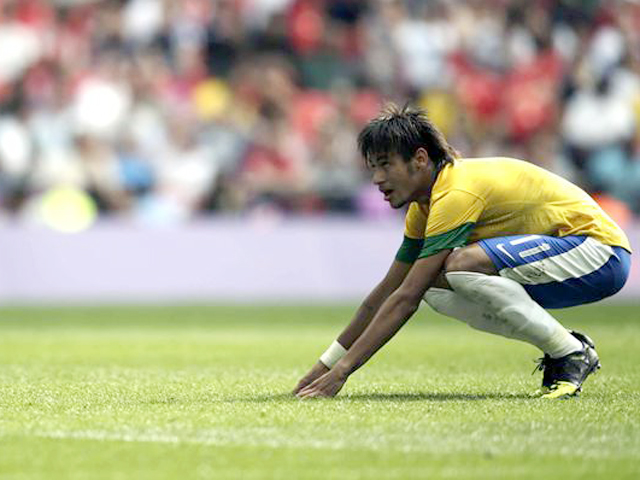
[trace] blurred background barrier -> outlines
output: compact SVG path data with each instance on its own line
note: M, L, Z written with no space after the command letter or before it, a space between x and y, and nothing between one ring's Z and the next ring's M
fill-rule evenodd
M200 221L187 227L156 230L124 226L120 223L101 223L83 233L71 235L39 229L0 228L0 304L46 302L55 303L128 302L155 303L197 302L206 303L231 302L255 302L360 301L385 274L401 241L403 224L395 218L375 221L355 220L351 218L281 219L263 217L253 220L214 219ZM640 300L640 264L635 261L629 282L615 300ZM640 251L640 224L628 232L636 252Z
M401 240L403 225L397 221L366 222L350 219L331 219L267 220L263 218L256 221L206 220L187 227L156 230L123 227L119 224L101 224L81 234L69 235L39 230L0 229L0 302L52 301L77 302L139 301L144 302L207 301L261 301L354 300L367 292L385 273Z

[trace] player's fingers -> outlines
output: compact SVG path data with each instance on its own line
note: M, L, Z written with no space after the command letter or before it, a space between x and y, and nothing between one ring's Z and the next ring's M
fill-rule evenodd
M304 390L297 394L298 399L299 398L302 399L309 398L309 397L312 392Z
M318 398L324 396L322 392L320 390L316 389L311 389L302 395L298 397L302 399L314 398Z
M310 385L302 385L298 387L292 392L297 395L299 394L309 386Z
M298 396L301 397L307 393L307 391L314 391L321 392L326 386L328 381L327 376L329 375L328 373L316 379L298 393Z
M306 387L313 384L316 380L324 374L323 372L318 372L316 373L310 373L306 375L299 381L297 385L293 391L294 394L296 394Z
M311 386L307 386L299 392L298 391L298 396L300 396L301 397L306 395L315 390L316 390L315 388Z
M308 382L305 382L304 379L300 381L293 390L292 392L293 394L297 394L299 392L305 387L308 385Z
M303 389L304 388L310 385L317 377L308 374L300 380L297 385L293 391L293 393L297 393Z
M308 394L308 388L304 388L297 392L296 396L299 398L303 398L304 397L307 392Z
M310 385L307 386L300 391L297 395L300 398L305 398L307 397L314 392L315 392L319 389L314 385L316 383L315 382Z
M301 398L329 397L332 396L326 391L331 389L325 384L318 383L317 385L313 384L301 391L298 395Z

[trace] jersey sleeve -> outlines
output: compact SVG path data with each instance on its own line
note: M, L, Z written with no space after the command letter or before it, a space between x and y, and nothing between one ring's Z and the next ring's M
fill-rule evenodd
M425 230L427 222L427 218L415 202L410 204L405 219L405 228L403 241L396 255L396 260L406 263L413 263L419 256L424 243Z
M465 245L477 221L485 208L485 202L479 197L465 191L454 190L446 193L434 201L430 208L426 229L425 239L418 258L425 258L446 249L451 249Z

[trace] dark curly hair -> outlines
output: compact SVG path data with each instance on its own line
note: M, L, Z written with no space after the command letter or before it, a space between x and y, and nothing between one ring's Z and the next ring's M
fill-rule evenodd
M358 135L358 148L365 161L383 155L398 154L407 162L412 158L417 149L421 147L425 149L439 171L446 164L453 163L454 159L460 157L459 153L449 145L443 135L427 117L426 111L406 105L401 109L392 104L384 109L381 115L369 122Z

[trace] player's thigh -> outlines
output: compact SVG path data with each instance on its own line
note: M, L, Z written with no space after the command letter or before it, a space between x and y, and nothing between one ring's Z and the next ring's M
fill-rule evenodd
M622 248L605 245L590 237L580 236L555 237L540 235L517 235L483 240L477 242L491 259L499 275L514 280L523 285L532 298L546 308L560 308L593 302L612 295L622 288L627 279L630 265L630 254Z
M467 246L454 249L446 259L444 268L446 272L462 271L483 273L489 275L497 275L497 272L491 259L482 247L478 243L474 243Z
M432 284L433 287L452 290L445 276L446 272L459 271L468 271L488 274L489 275L497 275L497 271L488 255L477 243L463 247L455 248L446 259L444 267L440 272Z

